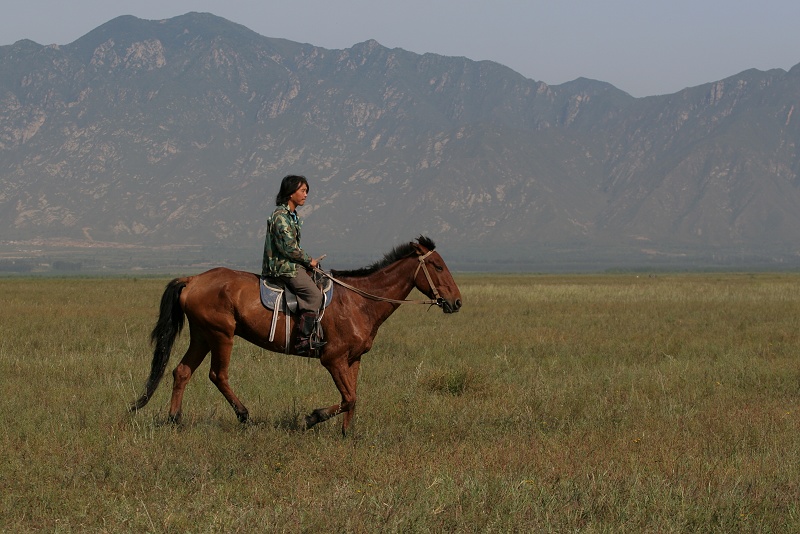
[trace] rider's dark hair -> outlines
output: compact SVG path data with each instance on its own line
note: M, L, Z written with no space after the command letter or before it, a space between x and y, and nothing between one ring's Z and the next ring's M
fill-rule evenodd
M279 192L276 197L276 206L287 204L290 197L303 185L305 185L310 193L310 189L306 177L301 175L287 175L282 180Z

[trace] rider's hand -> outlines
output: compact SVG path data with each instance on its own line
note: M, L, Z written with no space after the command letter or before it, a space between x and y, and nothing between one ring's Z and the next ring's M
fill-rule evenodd
M310 265L313 269L318 267L320 262L328 255L324 254L318 258L312 258Z

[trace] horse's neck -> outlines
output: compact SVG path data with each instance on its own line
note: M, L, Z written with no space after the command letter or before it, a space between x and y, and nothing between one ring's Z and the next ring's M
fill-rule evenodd
M392 300L405 300L414 288L413 271L416 263L407 258L393 263L369 275L360 277L353 277L343 281L375 297ZM398 304L376 301L376 303L386 310L384 320L396 309Z

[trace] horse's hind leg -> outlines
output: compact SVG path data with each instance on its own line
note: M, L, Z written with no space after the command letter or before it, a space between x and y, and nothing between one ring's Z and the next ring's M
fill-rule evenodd
M169 413L170 420L175 423L179 423L182 415L182 398L186 387L194 372L209 352L208 344L196 336L191 336L189 346L185 354L178 365L173 372L173 388Z
M211 350L212 354L211 367L209 373L209 378L211 380L233 408L239 421L243 423L247 422L249 417L249 413L247 409L234 393L229 383L228 372L233 343L233 337L215 340Z

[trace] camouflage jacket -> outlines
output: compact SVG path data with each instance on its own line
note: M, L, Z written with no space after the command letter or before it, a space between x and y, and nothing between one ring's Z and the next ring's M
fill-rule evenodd
M262 266L262 275L270 277L286 276L295 278L297 271L297 263L307 268L313 259L300 248L300 239L302 222L296 213L290 212L287 205L282 205L277 207L269 219L266 233Z

